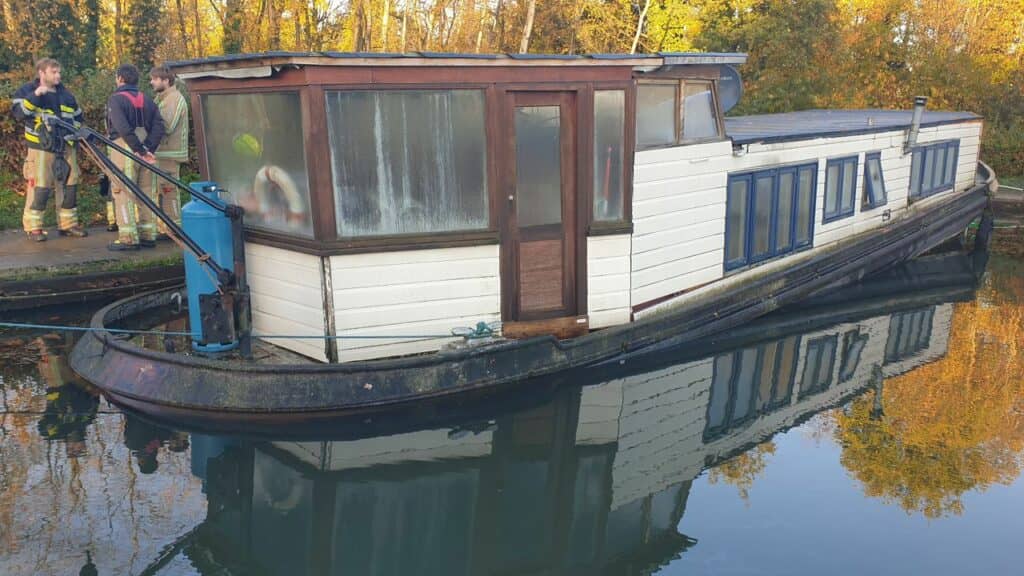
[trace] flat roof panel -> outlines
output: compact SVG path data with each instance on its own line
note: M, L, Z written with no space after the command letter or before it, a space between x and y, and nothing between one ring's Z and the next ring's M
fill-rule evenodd
M737 144L778 142L823 137L831 137L909 129L912 121L912 110L809 110L785 113L729 117L725 118L726 134ZM970 112L927 111L923 113L921 126L926 127L977 120L982 117Z

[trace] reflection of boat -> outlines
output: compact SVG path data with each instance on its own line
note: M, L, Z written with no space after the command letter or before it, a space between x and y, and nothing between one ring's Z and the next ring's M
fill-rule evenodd
M946 352L953 301L970 297L978 271L967 256L938 256L920 264L934 272L927 281L902 282L898 273L881 287L866 285L858 292L874 294L867 299L851 299L837 312L838 322L818 312L802 315L800 311L764 320L760 337L753 330L722 339L723 344L698 354L676 349L627 361L624 366L578 375L581 379L604 377L600 384L560 388L549 400L531 408L477 415L476 423L449 428L424 428L368 437L333 440L224 441L212 436L193 435L193 468L204 480L209 502L207 519L174 549L213 571L226 568L240 573L479 574L571 573L647 574L699 542L676 531L687 505L692 480L704 469L729 458L882 380L939 358Z
M175 64L191 86L203 176L227 187L240 204L273 207L249 212L245 246L232 245L246 281L209 299L208 320L219 308L233 311L245 350L251 310L254 338L294 354L286 364L220 361L149 350L113 339L106 330L131 314L152 314L167 298L159 294L128 300L100 312L74 359L76 369L122 404L166 416L193 409L224 413L226 418L295 420L325 411L363 409L494 387L603 361L646 346L695 342L826 289L850 283L923 253L959 233L984 210L995 175L977 160L981 119L970 113L910 111L817 111L724 119L723 85L740 86L733 65L746 61L742 54L672 54L581 57L293 54L229 56ZM503 341L452 351L452 329L500 321ZM233 341L232 323L225 319L214 332L216 343ZM260 170L279 167L276 195Z

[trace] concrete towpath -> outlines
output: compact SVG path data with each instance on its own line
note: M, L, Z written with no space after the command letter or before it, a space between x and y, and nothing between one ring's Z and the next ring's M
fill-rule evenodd
M22 231L0 231L0 310L23 309L69 302L78 302L103 297L126 295L140 290L157 288L183 282L183 269L181 261L181 250L174 242L159 242L155 248L144 248L138 251L114 252L108 250L106 245L116 239L116 233L107 232L103 227L89 228L89 236L85 238L61 237L55 229L48 229L48 240L44 242L31 242Z

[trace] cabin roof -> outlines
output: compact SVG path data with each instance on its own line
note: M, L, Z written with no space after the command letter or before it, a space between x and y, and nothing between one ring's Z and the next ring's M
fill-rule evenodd
M737 144L780 142L818 137L831 137L890 131L910 128L912 120L912 110L891 110L867 109L863 110L808 110L795 112L734 117L725 119L726 133ZM929 127L981 119L979 115L969 112L925 111L922 117L921 127Z
M578 66L622 66L650 69L665 66L744 64L748 56L742 53L664 52L653 54L597 54L575 55L549 54L491 54L423 52L397 53L347 52L274 52L223 55L206 58L169 62L168 64L182 78L210 77L244 78L270 76L276 68L287 66L436 66L456 67L535 66L551 67Z

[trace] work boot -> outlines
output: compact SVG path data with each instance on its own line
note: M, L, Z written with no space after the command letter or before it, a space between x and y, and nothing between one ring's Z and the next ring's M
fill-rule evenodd
M156 240L150 239L139 239L139 245L144 248L152 248L156 246Z
M107 249L111 251L136 251L140 249L139 244L131 244L123 243L119 241L116 241L108 244Z
M109 224L105 229L109 232L116 232L118 231L118 227L116 223L112 223L114 224Z
M83 238L88 236L88 232L80 226L73 226L66 229L62 229L58 231L61 236L66 236L78 238Z
M32 241L38 242L42 242L47 240L47 236L45 231L41 230L34 230L27 232L28 238Z
M160 242L166 242L171 241L171 236L165 233L158 233L156 237L156 240Z

